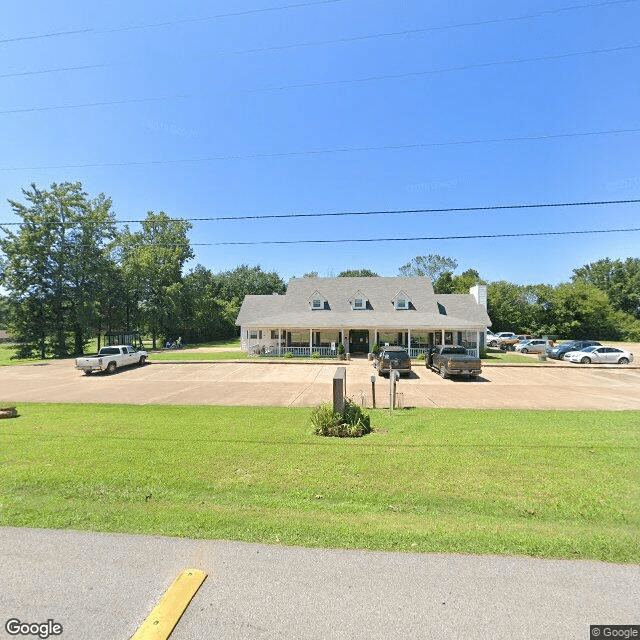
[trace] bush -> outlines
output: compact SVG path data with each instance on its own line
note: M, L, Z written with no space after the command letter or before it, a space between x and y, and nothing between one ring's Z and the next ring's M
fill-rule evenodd
M345 348L343 343L339 343L337 350L337 352L340 356L341 355L345 354Z
M284 358L290 359L294 357L292 352L287 352L284 354Z
M424 361L426 356L425 355L424 353L419 353L416 359L416 360L420 361Z
M377 356L379 354L380 348L378 344L379 343L374 343L372 347L372 353Z
M333 410L333 405L329 403L323 403L314 409L312 413L311 420L314 427L316 435L339 437L360 437L371 432L370 417L366 411L350 399L346 399L344 410L341 412Z
M312 354L312 358L317 359L319 359L321 356L319 352L313 352Z

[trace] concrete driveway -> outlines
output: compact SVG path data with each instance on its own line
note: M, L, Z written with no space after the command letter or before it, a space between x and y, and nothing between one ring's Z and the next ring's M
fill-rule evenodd
M0 367L0 400L4 402L97 402L143 404L182 404L278 406L314 406L332 397L332 377L339 365L347 369L347 394L371 407L372 399L370 376L374 371L370 361L363 359L344 363L332 362L306 363L251 360L196 363L159 362L123 370L111 376L100 374L86 376L74 369L73 360L58 361L40 365ZM398 384L399 400L406 407L439 407L607 410L640 409L640 369L636 366L589 366L548 364L511 366L501 365L484 366L482 377L476 380L444 380L421 365L416 365L410 378L402 378ZM389 380L376 376L376 400L379 407L388 407Z

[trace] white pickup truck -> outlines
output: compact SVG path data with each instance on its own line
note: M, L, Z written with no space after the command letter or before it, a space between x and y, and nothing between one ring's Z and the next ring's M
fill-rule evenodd
M121 346L109 346L101 348L97 355L76 358L75 364L75 368L82 370L88 375L95 371L105 371L110 374L114 372L118 368L135 364L144 365L148 355L146 351L138 350L128 344Z

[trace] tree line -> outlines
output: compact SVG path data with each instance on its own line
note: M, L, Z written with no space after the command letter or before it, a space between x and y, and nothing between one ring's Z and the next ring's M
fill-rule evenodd
M8 294L0 297L0 329L5 327L22 343L24 352L61 357L83 353L89 341L107 331L138 331L150 337L153 346L179 336L189 343L220 339L237 335L235 320L245 295L283 294L287 287L277 272L265 272L258 266L243 265L217 274L199 264L185 275L183 266L195 256L187 236L192 226L187 220L173 218L162 212L148 211L137 232L127 225L118 230L111 199L102 194L91 199L78 182L63 182L42 190L34 184L23 190L24 202L8 200L12 210L22 221L18 227L0 225L0 285ZM612 260L607 258L575 269L570 282L557 285L518 285L504 281L488 283L488 309L494 331L511 329L539 335L557 335L563 338L592 337L640 341L640 259ZM468 293L471 286L485 282L474 268L456 275L458 264L454 258L432 254L416 257L399 268L400 276L425 276L431 279L437 293ZM342 271L337 277L377 276L367 268ZM318 277L318 272L308 272L303 277Z

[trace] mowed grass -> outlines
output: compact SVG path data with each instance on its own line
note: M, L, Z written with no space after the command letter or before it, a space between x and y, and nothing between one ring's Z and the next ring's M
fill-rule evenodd
M148 355L151 362L161 360L197 361L202 360L224 360L247 359L247 353L242 351L217 351L199 352L195 351L185 352L179 350L175 351L166 351L159 353L153 352Z
M44 362L44 360L30 358L28 359L10 359L17 351L20 347L20 345L15 343L0 343L0 366L17 365L17 364L34 363Z
M531 357L526 355L522 355L514 352L499 352L491 351L482 359L484 362L491 363L511 363L532 364L536 364L540 361L535 357Z
M322 438L312 434L309 408L277 408L19 404L20 417L0 423L0 525L95 530L324 547L592 559L628 563L640 562L639 509L640 412L567 412L416 409L394 412L372 411L373 434L357 439Z

